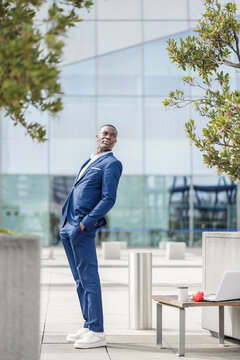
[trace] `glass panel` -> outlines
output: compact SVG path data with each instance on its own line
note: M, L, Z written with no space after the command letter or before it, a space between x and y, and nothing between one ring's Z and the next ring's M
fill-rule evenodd
M96 141L95 136L96 132L95 121L95 98L73 97L64 97L64 109L61 113L58 118L51 121L51 132L50 155L50 164L49 166L51 174L71 174L69 175L77 174L81 165L86 161L95 150L96 144L95 146Z
M203 154L196 146L192 145L193 162L192 169L192 174L195 175L216 175L216 168L209 168L203 161ZM192 113L191 118L194 119L198 136L202 136L202 130L203 128L206 124L208 120L207 118L202 116L196 111L192 111Z
M237 185L229 180L227 177L209 177L199 176L197 177L193 177L194 197L194 227L195 231L194 238L194 242L201 245L201 239L202 231L206 231L206 229L237 229Z
M140 176L122 176L120 180L118 191L117 199L116 203L114 207L107 216L108 225L110 229L122 229L117 232L112 232L110 236L106 237L107 240L119 240L128 241L129 246L139 246L144 244L144 233L145 232L141 231L143 227L143 214L144 210L143 201L143 184L144 178Z
M63 65L71 63L75 63L78 61L92 57L96 55L95 33L96 33L95 29L96 23L92 21L82 21L74 27L69 30L67 37L66 45L64 47L64 51L61 64Z
M71 190L75 177L73 176L52 176L51 179L51 187L50 210L50 230L51 234L52 244L57 244L60 240L59 233L61 226L61 213L62 207L67 196Z
M98 43L98 55L103 54L133 46L140 44L142 42L141 29L142 29L140 21L114 21L116 22L110 21L100 21L97 23Z
M142 140L143 136L142 117L142 99L132 97L126 98L122 98L118 97L114 98L108 97L98 97L98 127L107 123L113 124L117 128L119 133L118 137L118 141L113 151L122 163L124 174L133 174L135 175L143 173L143 144Z
M7 117L3 117L2 122L2 150L1 154L2 170L3 173L12 174L22 174L26 173L31 174L47 174L47 161L48 141L41 143L34 142L29 136L25 136L26 131L21 125L13 126L13 121ZM48 129L48 118L46 114L44 114L32 107L25 112L25 119L27 123L34 122L38 122ZM48 138L48 131L47 136Z
M2 227L12 230L18 233L26 233L40 236L44 245L48 245L48 180L47 176L8 175L4 175L2 178Z
M60 79L62 86L63 92L67 95L95 95L96 91L96 81L95 77L96 73L96 60L94 59L83 61L78 63L64 66L61 69Z
M169 37L179 40L181 38L185 38L188 34L187 32L183 32L176 35L170 35L161 39L149 42L144 44L144 93L147 95L168 95L169 92L176 89L180 89L184 90L185 94L188 94L188 88L182 84L181 76L186 75L183 71L179 70L176 65L171 63L166 48L167 44L166 43Z
M169 225L169 229L173 230L168 232L168 236L169 240L178 241L183 241L188 242L189 236L189 219L190 213L189 215L190 201L190 177L184 176L175 176L170 179L169 194L170 192L169 201L169 219L170 217Z
M189 110L185 108L181 109L171 109L167 111L163 107L162 102L163 98L145 98L145 162L146 174L153 175L151 174L161 175L190 174L190 148L189 141L185 135L184 126L185 121L189 118Z
M169 194L167 181L167 177L155 176L147 176L145 185L146 203L146 226L149 230L147 234L149 246L158 246L159 241L167 240L167 234L164 230L169 229Z
M180 32L182 33L186 31L188 31L189 25L190 24L186 21L145 21L144 24L144 41L147 42L154 40L158 40L161 38L166 37L164 38L169 38L175 35ZM165 48L167 45L165 41L165 43ZM169 61L171 62L170 58Z
M131 20L137 19L141 20L141 0L120 0L122 1L116 0L107 1L105 0L98 0L97 3L97 15L98 19L111 19L109 20L118 19L133 19Z
M188 242L189 234L188 227L189 229L189 178L182 176L169 177L163 176L146 176L146 227L149 228L148 237L148 245L153 246L157 246L160 241L183 241Z
M190 0L189 3L189 13L190 19L199 19L201 18L203 13L205 12L205 8L202 2L200 1L196 1Z
M98 58L98 78L97 82L98 86L97 92L101 95L140 95L142 92L141 60L141 46L136 47L106 55Z
M164 19L162 20L171 19L187 19L187 0L171 0L166 2L165 0L143 0L144 16L145 19Z
M96 4L94 4L89 8L91 9L86 9L85 7L79 10L78 11L79 17L84 20L94 20L95 18L96 8Z

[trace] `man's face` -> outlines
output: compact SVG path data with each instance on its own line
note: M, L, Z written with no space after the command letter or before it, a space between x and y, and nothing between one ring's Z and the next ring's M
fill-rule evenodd
M98 134L96 135L98 147L98 149L102 151L100 152L111 151L113 147L117 141L117 131L113 128L109 126L105 126L100 129Z

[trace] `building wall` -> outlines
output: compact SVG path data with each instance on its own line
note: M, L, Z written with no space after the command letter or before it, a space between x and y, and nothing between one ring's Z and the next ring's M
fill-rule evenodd
M183 89L188 96L196 96L200 93L183 86L181 82L181 72L170 62L166 49L166 40L171 37L177 40L190 35L203 9L200 0L105 0L97 0L90 12L82 11L83 21L70 31L61 66L61 80L64 92L64 109L55 120L30 108L26 116L29 121L37 120L46 125L48 133L48 141L43 144L36 144L24 136L24 130L19 127L13 127L9 119L2 119L1 130L1 166L2 226L21 232L35 233L41 236L44 244L57 243L61 206L81 165L96 148L95 135L100 125L110 122L119 129L119 138L114 153L123 163L123 175L120 182L117 202L113 210L107 216L108 228L115 232L104 232L99 235L102 239L125 239L132 245L155 245L159 240L172 239L200 244L201 228L236 228L236 186L227 179L217 177L213 169L208 169L202 162L202 155L188 143L184 130L184 123L191 117L196 119L200 130L205 120L189 108L165 111L162 101L172 89ZM230 72L233 89L237 86L238 78L236 71Z

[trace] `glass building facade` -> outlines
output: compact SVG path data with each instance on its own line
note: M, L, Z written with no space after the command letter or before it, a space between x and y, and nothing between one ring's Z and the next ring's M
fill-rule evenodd
M213 169L208 169L203 163L201 153L190 145L184 131L184 123L192 116L200 128L206 121L189 108L165 111L162 102L171 90L182 88L189 97L199 95L197 91L184 87L181 82L181 72L170 62L166 49L166 42L169 37L175 38L186 37L194 27L201 15L202 5L200 0L120 0L97 0L90 12L82 11L81 15L84 20L70 31L61 66L61 81L64 92L64 109L55 120L32 109L27 112L27 120L40 122L47 127L48 141L43 144L35 144L25 136L22 127L14 127L9 119L1 118L1 226L22 233L31 233L41 236L44 245L57 244L62 204L80 167L96 148L95 135L101 124L111 123L117 127L119 136L114 152L123 164L123 175L120 182L116 205L107 216L107 228L99 234L99 239L128 241L130 246L156 246L160 240L173 239L197 246L201 244L201 234L204 229L237 229L237 186L225 177L218 177ZM238 75L233 69L230 74L233 88L238 85Z

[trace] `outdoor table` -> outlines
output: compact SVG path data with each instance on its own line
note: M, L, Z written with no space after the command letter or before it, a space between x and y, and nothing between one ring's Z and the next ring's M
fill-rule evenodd
M156 301L157 309L156 335L156 342L158 347L162 348L162 305L172 306L179 309L179 351L178 356L185 356L185 308L195 307L218 306L219 308L219 345L224 345L224 306L240 306L240 300L218 301L211 302L209 301L195 302L189 298L188 302L182 302L178 301L177 295L170 295L168 296L163 295L159 296L151 296L152 300Z

